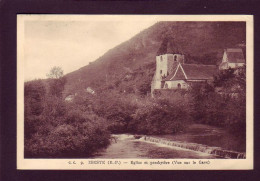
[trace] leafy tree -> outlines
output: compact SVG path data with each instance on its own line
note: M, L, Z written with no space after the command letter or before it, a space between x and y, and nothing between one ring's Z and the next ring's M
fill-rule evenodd
M167 99L159 99L157 100L152 100L145 103L137 109L133 115L133 121L130 122L128 129L132 132L142 134L173 134L183 130L189 119L188 108L181 104L181 102L177 102L173 103Z
M50 90L49 90L51 95L58 97L62 97L62 92L63 92L66 81L66 79L67 78L63 77L63 69L62 71L61 67L53 67L47 75L47 77L51 79L50 82L50 87L49 85Z
M192 115L195 122L202 123L224 127L228 129L235 134L239 136L245 136L246 122L246 70L245 66L234 69L221 70L214 80L213 85L200 85L194 86L191 92L193 99L193 111Z
M24 115L39 115L42 113L43 109L43 102L45 98L46 90L44 85L41 80L37 80L31 82L25 83L24 93L25 99L25 110L26 114Z
M230 68L229 69L221 70L220 71L214 78L214 82L213 82L215 87L227 87L231 88L229 87L233 84L234 78L233 80L234 76L235 78L234 69Z
M86 93L89 97L85 97L85 95L78 97L75 102L70 103L66 103L62 97L62 93L64 88L65 82L62 69L58 67L53 67L48 75L49 79L45 81L49 84L49 91L45 92L45 86L41 81L37 81L25 84L25 158L57 158L80 157L88 157L99 149L104 148L109 144L110 134L104 119L100 117L93 111L94 109L95 101L94 96Z
M139 88L139 91L141 95L146 95L149 91L150 93L151 87L151 83L149 82L145 82L142 84L141 85Z
M55 79L61 79L59 78L63 77L63 71L61 67L59 67L53 66L55 67L51 68L50 72L46 75L48 78Z
M25 84L24 93L24 97L25 117L24 127L25 125L25 138L29 138L36 132L38 128L41 123L41 114L43 113L45 105L44 103L46 98L46 89L42 81L40 80L34 80L36 81L26 82Z

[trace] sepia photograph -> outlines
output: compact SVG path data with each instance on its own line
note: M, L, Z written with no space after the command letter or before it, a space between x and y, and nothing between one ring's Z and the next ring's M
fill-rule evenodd
M252 16L241 15L225 16L210 15L204 16L168 15L17 15L17 158L17 169L167 169L253 169L253 22Z

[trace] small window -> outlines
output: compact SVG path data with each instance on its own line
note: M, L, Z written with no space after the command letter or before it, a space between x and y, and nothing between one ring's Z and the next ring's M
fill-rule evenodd
M177 59L177 55L174 56L174 60L176 63Z
M168 84L166 82L165 87L167 90L168 88Z
M163 80L161 83L161 88L164 88L165 82Z
M181 84L179 82L177 86L178 86L178 89L181 89Z
M162 74L162 70L160 70L160 74Z
M161 55L160 59L161 57L161 61L163 61L163 57Z

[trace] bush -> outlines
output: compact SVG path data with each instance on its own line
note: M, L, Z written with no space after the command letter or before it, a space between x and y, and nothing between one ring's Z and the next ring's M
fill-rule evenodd
M88 157L99 149L104 148L109 144L110 134L107 129L106 123L104 119L98 116L86 105L87 98L77 104L71 103L65 103L61 96L54 94L51 92L46 93L41 87L42 85L37 82L26 85L25 106L25 147L24 152L26 158L57 158L80 157ZM37 111L31 111L36 109L35 104L37 105ZM42 109L38 109L39 106Z
M198 123L208 124L218 126L225 127L233 133L239 136L245 136L246 131L246 86L245 71L245 67L241 67L235 70L230 69L222 71L216 76L212 85L207 84L193 87L191 94L193 98L193 111L192 113L194 121Z
M123 133L127 132L127 127L132 118L131 116L134 112L136 108L136 106L133 101L134 95L127 95L121 94L121 95L117 92L116 92L110 91L112 92L107 92L103 94L100 94L96 99L93 106L93 110L97 115L106 119L106 123L108 126L109 131L113 133Z
M134 115L133 116L133 120L129 125L128 129L133 132L136 133L134 132L141 134L171 134L179 132L183 130L184 130L185 126L189 121L189 119L188 108L182 105L181 102L177 102L173 103L166 99L160 99L153 101L149 102L138 108Z
M109 132L107 130L103 119L99 117L94 114L88 113L84 113L77 110L70 110L64 119L63 123L56 126L52 126L49 124L45 124L41 129L42 130L50 125L46 135L44 132L40 132L40 128L39 128L38 132L33 135L31 139L25 141L25 156L27 157L50 158L73 157L88 157L99 149L106 147L109 144L110 136Z
M46 95L46 89L42 81L40 80L37 80L26 83L25 84L24 91L25 103L24 101L25 109L25 116L30 115L32 115L39 116L42 112L44 108L44 107L43 103Z

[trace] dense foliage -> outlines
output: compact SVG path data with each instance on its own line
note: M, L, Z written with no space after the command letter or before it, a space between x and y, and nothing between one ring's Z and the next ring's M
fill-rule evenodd
M185 127L190 120L189 113L189 108L186 101L184 97L177 93L176 94L172 97L167 97L161 96L160 98L152 100L148 100L137 109L133 115L133 119L128 126L129 130L135 133L144 134L172 134L177 133L184 130ZM174 96L182 96L183 100L173 101Z
M136 94L120 93L120 91L111 90L104 93L100 93L99 96L90 94L85 92L78 93L73 102L80 107L85 107L92 111L99 116L105 118L108 130L113 133L122 133L145 134L162 134L175 133L183 130L185 126L190 120L189 111L190 109L187 95L179 92L169 92L170 98L166 95L162 94L158 99L154 99L149 96L137 95Z
M242 67L237 69L229 69L220 71L218 75L215 78L213 84L205 84L207 85L193 87L192 91L193 99L193 116L195 122L207 124L224 127L228 129L235 134L239 136L245 136L246 122L246 68Z
M61 96L64 84L60 84L66 81L61 77L57 79L50 80L48 85L45 85L42 80L38 80L26 83L25 84L25 153L25 157L49 158L76 157L87 157L89 156L99 149L106 147L109 143L110 135L106 128L105 120L94 113L90 110L83 107L73 106L76 104L67 104Z

